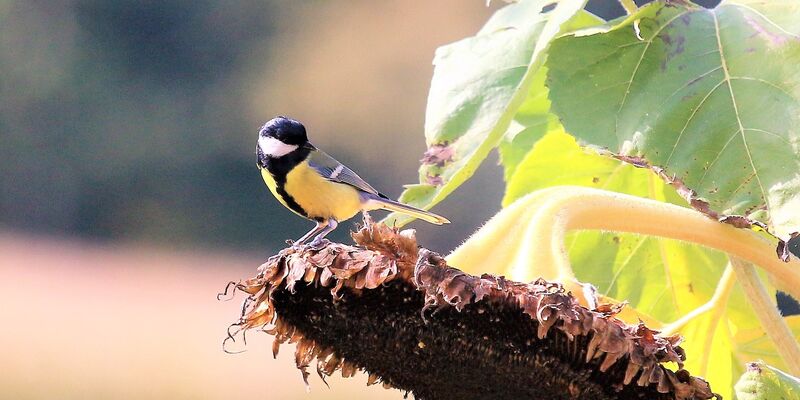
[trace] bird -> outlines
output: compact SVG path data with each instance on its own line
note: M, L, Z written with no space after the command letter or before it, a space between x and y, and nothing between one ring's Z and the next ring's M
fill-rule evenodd
M315 222L314 228L294 242L293 246L307 245L314 247L323 245L325 236L337 228L339 222L349 219L360 211L364 213L380 209L402 213L438 225L450 223L445 217L393 200L379 192L352 170L309 142L305 126L298 121L284 116L278 116L266 122L260 129L256 146L257 164L263 179L270 191L283 206L300 216Z

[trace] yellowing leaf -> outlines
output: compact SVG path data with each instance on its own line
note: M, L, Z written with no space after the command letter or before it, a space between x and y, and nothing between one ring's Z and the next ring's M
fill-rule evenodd
M664 324L677 320L710 300L718 286L727 262L726 254L699 246L673 240L622 233L591 231L577 231L568 236L567 246L573 270L579 280L592 283L602 293L612 298L629 301L637 313L646 315ZM580 147L574 138L557 129L544 136L518 166L508 185L504 205L508 206L521 197L538 190L558 185L577 185L625 193L686 206L685 201L650 170L636 167ZM754 361L755 351L775 365L783 366L774 344L766 335L740 287L736 285L731 288L725 304L728 308L702 314L678 331L687 338L684 346L689 357L686 366L691 372L707 377L717 392L730 395L733 384L743 370L744 361ZM751 342L753 337L758 338L758 348Z

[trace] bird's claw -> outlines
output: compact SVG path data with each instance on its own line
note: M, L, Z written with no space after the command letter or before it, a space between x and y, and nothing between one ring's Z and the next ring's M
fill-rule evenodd
M312 250L319 250L324 247L331 243L328 239L316 239L306 245L306 248Z
M318 240L314 240L308 243L300 242L296 242L291 240L287 240L286 243L291 246L289 248L295 251L312 250L319 250L324 247L331 243L328 239L320 239Z

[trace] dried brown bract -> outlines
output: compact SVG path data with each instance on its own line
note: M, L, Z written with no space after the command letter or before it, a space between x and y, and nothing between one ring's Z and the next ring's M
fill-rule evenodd
M282 342L297 343L295 361L307 382L308 368L316 361L315 369L323 380L338 370L345 378L362 369L369 374L368 385L382 382L384 386L404 390L421 399L489 399L494 398L557 399L711 399L714 395L705 381L692 376L682 368L684 357L679 337L662 337L642 324L631 326L613 317L620 309L602 304L592 311L582 306L558 284L541 280L525 284L490 275L473 276L447 266L442 257L425 249L418 250L413 231L400 231L377 224L368 224L353 236L360 247L332 244L319 249L285 250L261 266L256 277L235 285L248 294L240 320L234 326L235 334L250 329L262 329L275 337L273 350L276 355ZM665 368L665 363L674 363L678 371Z
M424 164L435 165L442 167L447 163L452 161L455 154L455 149L446 142L445 143L435 144L429 147L424 154L420 162Z

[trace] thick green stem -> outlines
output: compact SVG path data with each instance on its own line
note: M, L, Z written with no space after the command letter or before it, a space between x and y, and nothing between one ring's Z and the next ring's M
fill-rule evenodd
M468 272L490 272L510 275L515 280L530 281L539 277L568 283L575 280L564 244L564 238L568 230L583 229L617 231L665 237L698 244L717 249L755 264L772 274L781 285L781 289L800 299L800 263L796 258L785 264L776 257L773 245L752 232L715 221L692 209L629 195L582 187L561 186L541 190L527 195L499 213L466 242L448 256L448 262Z
M731 256L730 263L750 303L769 337L775 344L788 368L790 373L796 376L800 376L800 346L793 336L790 329L774 304L772 298L764 287L752 264Z

